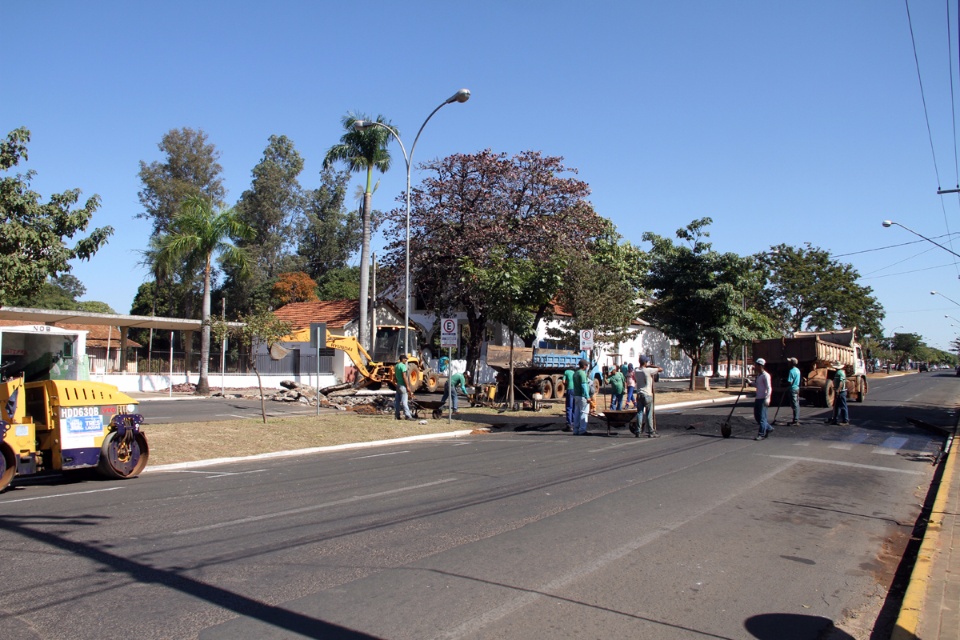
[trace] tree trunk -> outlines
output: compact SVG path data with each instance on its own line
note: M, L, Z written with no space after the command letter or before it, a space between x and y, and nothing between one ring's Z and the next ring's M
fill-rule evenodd
M467 348L467 361L468 369L474 373L473 382L478 385L479 372L475 370L480 357L480 353L484 336L485 324L485 318L476 316L473 311L468 310L467 315L468 325L470 329L470 333Z
M714 340L712 347L713 347L712 367L713 373L713 377L718 377L719 375L720 349L721 351L721 342L718 338Z
M362 214L362 238L360 262L359 326L358 339L361 345L368 351L372 351L370 341L370 334L368 322L369 289L369 273L371 230L371 217L372 195L370 188L370 170L368 170L368 180L367 189L364 194ZM404 352L409 352L409 345L405 345Z
M258 382L258 388L261 406L262 420L265 425L267 421L265 407L265 401L262 387L262 383L260 374L256 366L255 361L255 355L252 366L256 375ZM319 396L317 399L319 405Z
M208 257L204 273L204 279L203 296L201 318L202 322L201 335L201 357L199 377L195 394L204 396L209 395L209 363L211 336L210 318L211 310L210 257Z

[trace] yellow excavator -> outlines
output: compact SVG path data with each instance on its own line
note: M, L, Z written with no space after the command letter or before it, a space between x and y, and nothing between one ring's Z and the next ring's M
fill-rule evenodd
M354 336L339 336L326 332L326 346L345 352L361 375L355 386L377 388L385 384L395 389L394 368L403 350L404 327L396 325L378 326L372 354L365 349ZM412 389L415 392L423 388L432 393L439 387L439 376L418 357L420 353L418 335L415 331L410 331L411 343L407 363Z

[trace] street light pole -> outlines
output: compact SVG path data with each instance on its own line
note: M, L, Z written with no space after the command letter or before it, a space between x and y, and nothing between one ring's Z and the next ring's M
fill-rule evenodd
M421 126L408 153L400 137L395 129L381 122L357 120L353 125L355 129L359 131L378 126L388 130L397 141L401 148L406 166L406 226L405 249L405 294L404 317L404 353L408 352L410 343L409 338L410 292L410 236L411 180L412 158L419 137L426 125L436 112L446 105L454 102L463 103L470 99L471 92L467 89L461 89L452 96L439 105L430 113Z
M937 291L933 290L929 292L932 295L939 295L952 303L957 306L960 307L960 303L957 302Z
M884 220L882 223L883 227L889 228L894 225L898 226L919 237L935 245L957 257L960 258L960 254L959 254L927 237L920 234L900 223L889 220Z

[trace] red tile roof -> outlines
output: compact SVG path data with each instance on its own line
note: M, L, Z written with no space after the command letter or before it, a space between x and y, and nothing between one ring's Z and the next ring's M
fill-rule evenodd
M342 329L350 322L356 319L359 315L359 300L338 300L336 301L320 301L291 303L279 308L273 312L278 319L290 323L296 330L308 328L311 323L323 322L327 324L328 329Z

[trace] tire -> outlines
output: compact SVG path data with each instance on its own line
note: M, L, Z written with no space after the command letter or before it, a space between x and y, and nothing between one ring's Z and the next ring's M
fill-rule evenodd
M17 467L15 454L12 448L5 442L0 441L0 491L3 491L12 481L16 473Z
M414 364L409 364L407 369L411 385L411 391L415 393L420 389L424 381L424 377L418 365Z
M827 380L824 385L824 390L821 396L821 407L832 408L835 400L836 392L834 385L833 380Z
M551 400L554 396L554 384L552 379L548 376L546 376L539 381L538 388L543 400Z
M864 375L860 380L860 389L856 396L855 401L859 403L864 402L869 390L868 379Z
M428 392L433 393L438 389L439 385L439 375L433 371L429 371L424 377L424 383L426 388Z
M562 376L556 376L554 380L554 397L558 399L564 399L566 392L566 387L565 382Z
M140 432L134 432L129 442L125 442L118 435L118 431L112 431L104 439L101 449L97 470L100 475L112 479L120 479L132 477L140 474L147 465L149 454L149 448L144 434Z

